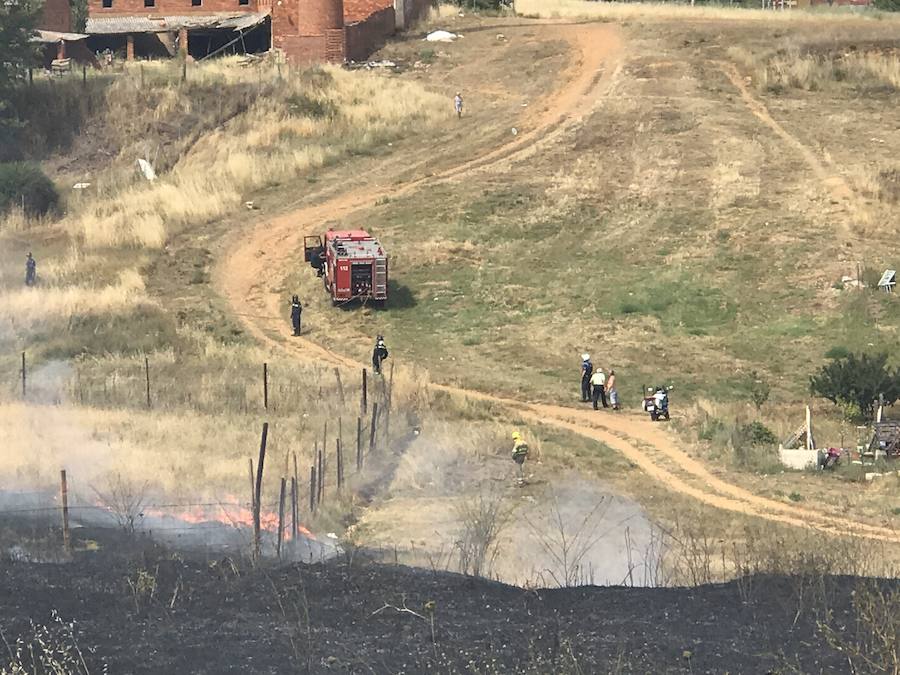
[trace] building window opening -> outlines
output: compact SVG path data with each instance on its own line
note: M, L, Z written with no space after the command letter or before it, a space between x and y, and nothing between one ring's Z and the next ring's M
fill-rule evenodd
M102 7L105 8L112 8L112 0L102 0Z
M239 5L241 6L245 6L249 5L249 0L238 0Z
M202 6L202 0L191 0L191 6L195 7L199 7Z
M155 0L144 0L144 7L147 8L151 8L155 7Z

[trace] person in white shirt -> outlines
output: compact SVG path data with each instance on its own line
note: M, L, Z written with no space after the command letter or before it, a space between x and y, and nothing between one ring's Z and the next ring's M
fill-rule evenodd
M592 388L592 399L593 409L598 411L598 400L602 402L603 409L608 407L606 396L606 376L603 369L598 367L591 376L590 381Z

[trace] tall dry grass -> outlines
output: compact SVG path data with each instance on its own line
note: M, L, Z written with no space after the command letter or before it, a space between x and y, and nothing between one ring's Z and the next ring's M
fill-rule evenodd
M876 17L883 18L891 15L871 11L863 13L858 12L832 11L828 9L777 11L713 5L692 6L686 3L632 2L590 2L586 0L516 0L516 10L520 15L543 18L572 18L618 20L655 19L679 19L763 21L793 22L798 21L842 21L863 20Z
M837 86L850 86L866 89L885 88L889 90L900 90L900 54L880 51L835 53L806 53L797 45L790 45L774 54L749 50L739 46L729 48L729 55L753 72L752 80L757 87L764 90L800 89L808 91L820 91Z
M445 102L417 85L371 74L326 67L311 74L286 68L247 69L225 60L191 70L188 86L178 83L166 65L146 66L145 85L161 89L155 109L146 113L155 117L178 113L182 96L190 96L191 87L215 85L243 89L256 87L261 93L247 109L198 139L167 173L154 182L135 181L84 205L80 213L66 220L65 226L89 248L116 247L160 248L172 230L218 218L237 209L258 189L294 181L298 176L351 153L363 152L408 134L412 129L439 118ZM109 101L114 102L118 89L135 86L133 79L124 79L112 88Z
M50 325L59 325L77 316L109 314L122 312L138 303L149 303L142 278L137 270L127 269L120 272L116 283L99 286L64 286L46 285L30 288L25 287L0 293L0 336L7 330L13 334L22 333Z

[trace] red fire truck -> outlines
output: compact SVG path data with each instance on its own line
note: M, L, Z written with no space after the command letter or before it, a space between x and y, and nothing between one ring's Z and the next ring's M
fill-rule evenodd
M325 288L330 293L334 306L356 299L382 304L387 300L388 288L388 255L378 241L364 230L328 230L324 236L304 236L304 258L323 279Z

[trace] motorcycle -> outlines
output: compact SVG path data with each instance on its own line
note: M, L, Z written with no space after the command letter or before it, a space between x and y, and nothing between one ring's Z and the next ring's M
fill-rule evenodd
M841 458L841 450L836 448L828 448L826 452L824 453L820 462L820 466L822 470L832 469L840 464Z
M654 388L647 388L648 394L643 400L642 405L643 410L649 414L651 421L655 422L662 419L669 421L670 419L668 393L673 387L667 387L661 386Z

